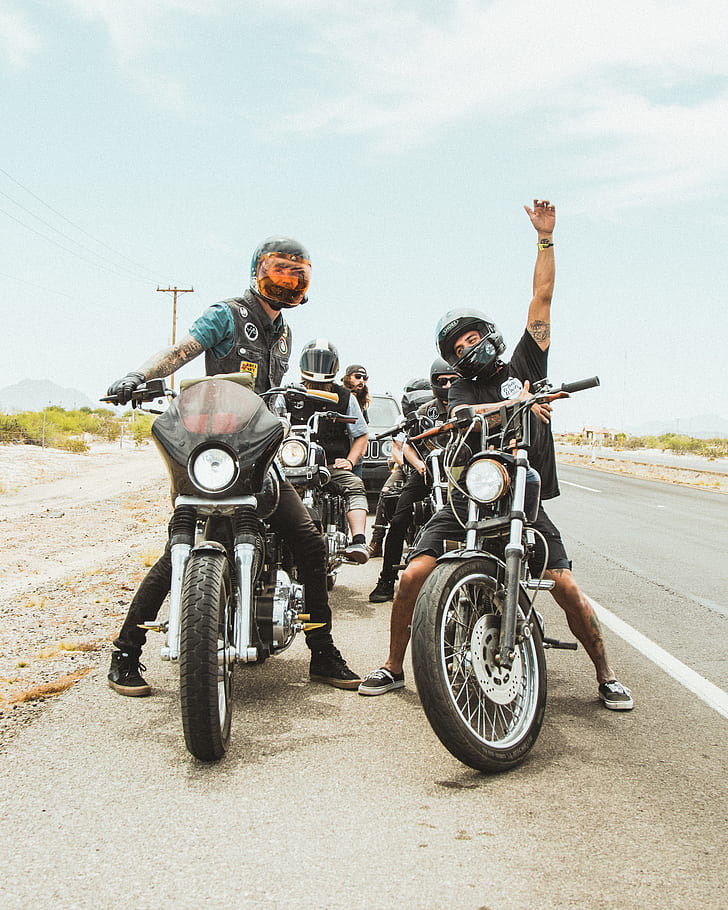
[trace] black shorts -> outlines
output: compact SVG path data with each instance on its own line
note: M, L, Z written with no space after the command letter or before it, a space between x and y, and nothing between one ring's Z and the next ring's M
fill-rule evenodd
M465 542L466 532L453 511L452 504L448 503L445 507L435 514L421 530L407 556L407 561L419 555L428 555L438 558L445 552L447 541L461 543ZM548 516L541 505L533 528L537 531L535 551L529 562L532 575L539 576L543 570L544 556L544 542L539 534L545 538L548 549L548 558L547 569L571 568L571 563L569 559L559 531Z

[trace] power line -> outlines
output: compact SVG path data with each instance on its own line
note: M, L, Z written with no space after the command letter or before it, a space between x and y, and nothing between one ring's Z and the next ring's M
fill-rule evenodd
M56 289L51 289L38 284L21 279L3 272L0 272L0 277L1 277L27 285L49 293L54 293L72 300L72 296Z
M45 226L67 240L104 262L108 263L113 267L121 270L129 275L145 282L149 284L150 278L143 278L125 267L104 256L60 230L28 209L4 191L0 190L0 194ZM15 220L27 229L28 225L18 219ZM4 214L8 214L5 210L1 210Z
M52 238L46 236L32 227L23 222L3 209L0 209L0 212L26 229L41 237L43 239L55 245L66 252L84 261L88 262L94 266L105 270L120 277L129 277L129 275L124 275L116 270L100 264L59 243ZM149 279L143 279L137 276L131 276L133 279L145 284L149 284Z
M76 224L24 185L5 170L0 167L0 172L35 199L63 220L92 240L143 271L147 272L151 275L156 275L156 272L141 264L136 262L103 241L98 239L83 228Z

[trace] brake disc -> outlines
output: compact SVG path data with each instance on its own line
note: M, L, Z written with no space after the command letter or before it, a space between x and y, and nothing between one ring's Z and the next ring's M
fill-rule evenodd
M497 704L506 705L513 701L521 688L522 680L522 663L520 650L516 649L512 667L508 669L497 664L494 659L498 649L500 626L500 617L490 613L482 615L476 622L471 637L471 660L479 685L488 699Z

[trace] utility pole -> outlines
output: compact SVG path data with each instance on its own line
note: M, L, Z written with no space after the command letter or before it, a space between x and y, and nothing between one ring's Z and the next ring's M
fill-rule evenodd
M173 302L172 325L171 343L173 346L176 342L177 301L177 294L180 293L194 292L194 288L187 289L183 289L175 287L171 288L162 288L158 287L156 291L160 292L173 293ZM170 378L170 388L174 389L174 374L172 374Z

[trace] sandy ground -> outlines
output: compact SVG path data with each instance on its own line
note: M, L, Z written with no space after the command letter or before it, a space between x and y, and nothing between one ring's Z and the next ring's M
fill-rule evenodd
M171 508L166 472L154 446L120 450L118 446L95 445L89 454L79 455L28 446L0 446L0 525L4 544L0 550L0 573L3 595L0 605L0 745L45 709L53 694L63 691L93 668L108 663L111 646L137 585L163 548ZM559 459L593 468L728 492L728 477L705 472L634 463L614 464L585 456L562 455Z
M0 743L45 707L46 699L109 658L110 642L117 632L135 588L163 547L170 508L167 475L154 446L124 449L100 445L84 456L49 449L43 450L28 446L0 446L0 525L4 544L0 550L0 573L3 595L0 605Z

